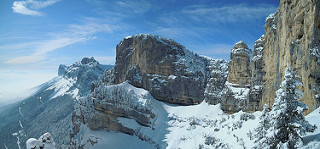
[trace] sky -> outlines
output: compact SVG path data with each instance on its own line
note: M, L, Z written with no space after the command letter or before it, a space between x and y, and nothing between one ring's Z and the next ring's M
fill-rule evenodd
M0 0L0 105L18 100L30 93L29 89L45 82L57 76L57 71L59 64L71 64L85 57L92 56L102 64L115 64L115 47L124 37L142 33L154 34L173 39L193 52L210 57L229 60L231 49L236 42L243 40L252 50L254 41L258 39L264 32L265 17L276 11L279 4L278 0L166 0L123 0L119 1L113 0L23 0L19 1L9 0Z

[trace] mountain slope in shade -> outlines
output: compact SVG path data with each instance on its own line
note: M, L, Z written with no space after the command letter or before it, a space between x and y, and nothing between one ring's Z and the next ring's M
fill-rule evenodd
M98 80L103 74L106 69L112 69L113 66L100 65L94 58L84 58L79 62L77 62L69 66L61 65L60 64L58 72L59 76L37 87L37 91L29 97L17 103L7 106L4 111L0 113L0 148L26 148L25 143L29 137L36 138L46 132L51 132L52 137L55 138L56 146L58 148L66 148L69 143L70 138L69 133L71 129L71 116L74 104L74 100L87 95L90 91L91 83Z

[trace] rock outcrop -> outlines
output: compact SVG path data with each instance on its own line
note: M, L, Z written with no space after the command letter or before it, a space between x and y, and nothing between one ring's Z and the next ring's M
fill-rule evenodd
M73 132L71 135L71 141L70 148L89 148L96 143L97 138L83 137L89 133L85 131L86 127L93 131L101 130L119 132L138 137L138 138L151 144L158 148L165 148L157 143L162 142L161 134L157 134L159 139L149 137L154 135L155 129L165 132L162 128L157 128L157 123L163 123L161 116L166 116L163 109L161 110L160 102L154 99L149 92L143 89L134 87L126 81L120 84L107 86L106 84L102 83L98 86L95 89L88 97L80 99L75 105L72 119L73 123ZM145 131L149 131L146 135Z
M265 65L263 60L264 46L265 38L263 34L259 39L255 41L254 45L254 49L252 54L251 65L250 67L252 75L250 84L249 99L248 103L247 108L249 111L256 111L261 109L261 102L264 86L264 80L263 78L265 74L264 69L263 71L264 65Z
M225 112L230 113L236 112L241 110L245 111L247 110L249 87L251 76L250 61L252 52L248 47L243 41L238 41L235 45L231 50L230 62L229 63L228 70L228 74L227 81L224 83L223 88L220 93L220 99L221 107Z
M267 104L272 105L275 97L275 93L282 81L285 68L289 66L300 74L303 86L299 88L304 94L301 101L307 104L310 108L307 114L320 106L320 17L320 1L281 0L278 11L274 14L272 14L266 19L265 34L255 42L252 57L250 52L245 44L240 42L236 44L231 53L229 68L228 77L221 100L222 109L228 112L235 112L240 110L249 111L256 111L262 109L262 105ZM243 93L247 93L247 88L250 88L246 99ZM235 99L241 95L241 100ZM238 92L241 87L242 92Z
M250 84L251 75L250 64L250 60L252 52L248 47L243 41L238 41L240 42L236 43L231 52L230 61L228 71L228 81L233 84L237 84L243 86Z
M262 100L262 104L272 104L275 96L275 91L278 89L283 77L285 68L289 66L299 73L301 77L301 81L304 85L299 89L304 93L304 97L300 100L309 106L309 112L313 111L316 107L319 107L320 81L320 59L319 55L320 39L320 1L318 0L303 1L299 0L281 0L279 8L276 13L271 15L266 19L265 32L265 38L263 62L266 64L264 68L265 73L264 80L265 87L264 88Z
M218 60L212 59L210 59L210 63L209 67L210 73L210 78L207 84L204 95L205 95L205 99L208 103L212 104L216 104L221 103L222 92L225 86L225 82L227 81L228 71L228 61L221 59L222 60L216 59Z
M149 91L156 99L170 103L185 105L196 104L201 102L204 98L204 93L206 85L210 75L208 67L209 63L208 60L193 53L181 45L170 39L164 38L158 36L146 34L139 34L141 35L131 36L124 39L117 45L116 52L116 62L114 70L114 83L117 84L127 81L131 84L137 87L143 88Z

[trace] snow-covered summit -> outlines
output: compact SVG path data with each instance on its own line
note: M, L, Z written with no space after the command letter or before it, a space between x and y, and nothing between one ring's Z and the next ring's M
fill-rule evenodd
M59 76L63 76L65 78L76 78L82 77L77 75L87 72L85 71L92 71L93 73L97 73L93 71L103 71L107 66L99 64L100 63L93 58L94 57L88 58L90 57L85 57L80 61L76 62L71 65L68 66L61 64L58 69L58 74Z
M247 44L243 41L240 41L236 43L232 49L231 53L237 55L242 55L240 54L248 55L250 58L252 51L252 50L248 48Z
M98 80L96 79L103 75L104 71L106 68L110 68L110 66L104 65L101 64L92 57L91 58L85 57L80 61L76 62L71 65L68 66L64 65L60 65L58 70L58 74L59 76L57 80L61 82L62 83L58 83L64 87L65 87L69 86L72 90L76 88L80 91L80 96L86 95L86 94L90 92L91 83Z

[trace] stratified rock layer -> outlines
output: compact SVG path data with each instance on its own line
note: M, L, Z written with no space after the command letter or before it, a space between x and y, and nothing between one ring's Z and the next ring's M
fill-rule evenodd
M252 75L251 78L249 95L249 99L248 103L247 108L249 111L256 111L261 109L262 108L261 103L262 95L264 87L264 77L265 73L263 69L265 66L263 59L264 47L265 38L263 34L259 39L255 41L254 45L254 49L252 55L251 63L250 67Z
M275 92L279 87L280 83L283 78L284 70L288 66L299 72L298 73L301 77L301 81L304 85L299 89L305 94L301 101L307 104L310 108L308 112L310 112L319 106L320 82L320 60L319 56L320 38L320 0L310 0L306 1L298 0L281 0L279 8L277 12L267 18L265 28L265 41L263 62L266 64L264 70L267 74L264 76L265 82L265 86L262 99L262 104L272 104L275 97Z
M228 72L228 80L230 83L242 85L248 85L250 82L251 73L250 69L249 65L250 66L251 51L246 44L242 41L241 41L237 43L236 43L231 52L229 67Z
M141 35L131 36L126 38L117 45L116 52L116 63L114 71L114 83L117 84L121 83L127 80L129 83L137 87L143 88L149 91L156 99L170 103L185 105L196 104L201 102L204 98L204 91L210 75L208 68L209 63L208 60L193 53L186 49L181 45L170 39L164 38L158 36L146 34L139 34Z

